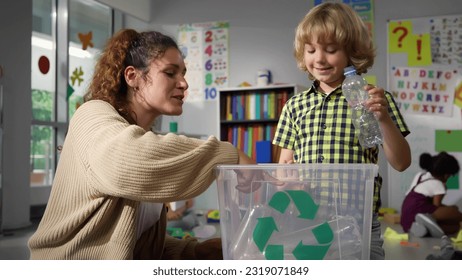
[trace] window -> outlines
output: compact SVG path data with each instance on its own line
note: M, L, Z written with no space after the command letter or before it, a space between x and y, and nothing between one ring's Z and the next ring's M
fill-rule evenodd
M52 125L55 121L56 79L55 67L54 66L56 59L55 32L55 9L53 0L33 0L33 7L32 47L31 66L32 74L31 81L32 87L31 91L33 120L31 130L31 153L30 157L31 185L47 185L51 184L51 179L54 173L54 138L55 131Z
M112 33L112 9L91 0L33 0L32 57L31 61L32 81L31 93L33 117L31 129L31 151L30 156L31 186L47 186L51 185L59 155L57 147L63 145L69 120L83 100L98 54ZM63 38L68 38L67 43L57 42L56 37ZM63 74L67 69L68 73Z
M92 75L96 59L111 34L112 26L111 21L112 17L111 9L105 6L92 1L78 0L70 0L69 4L69 84L68 89L69 117L71 117L80 104L82 104L84 95Z

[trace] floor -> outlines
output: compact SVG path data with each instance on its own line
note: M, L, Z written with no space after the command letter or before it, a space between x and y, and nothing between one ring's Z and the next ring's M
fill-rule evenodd
M386 260L424 260L430 254L438 254L440 249L440 239L431 237L419 238L409 235L408 242L403 244L399 240L384 238L384 247L386 254ZM36 229L37 223L35 222L29 227L24 229L13 231L5 231L0 234L0 260L25 260L29 259L29 251L27 247L27 241ZM400 224L392 224L382 221L382 234L388 229L402 235L402 230ZM462 250L462 248L456 247L457 249Z
M433 254L440 254L440 246L441 240L440 238L426 237L421 238L413 236L412 234L407 234L408 240L389 238L384 236L384 243L383 247L385 251L385 260L425 260L428 255ZM402 238L403 231L400 224L389 223L385 221L381 221L382 235L389 227L389 231L395 232Z
M27 242L30 237L35 231L37 227L39 221L34 221L30 226L26 228L13 231L3 231L0 235L0 260L25 260L29 259L29 250L27 246Z

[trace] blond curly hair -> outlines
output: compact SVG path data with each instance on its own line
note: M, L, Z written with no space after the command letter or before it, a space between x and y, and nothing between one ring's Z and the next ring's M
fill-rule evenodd
M358 74L366 73L368 68L373 65L375 56L375 49L372 39L366 26L359 16L349 5L342 3L333 3L327 2L316 6L309 11L297 26L294 44L294 54L298 67L303 71L309 74L309 78L314 80L314 78L308 71L304 59L305 45L311 43L314 37L321 41L319 43L333 42L343 47L349 59L349 64L355 67Z

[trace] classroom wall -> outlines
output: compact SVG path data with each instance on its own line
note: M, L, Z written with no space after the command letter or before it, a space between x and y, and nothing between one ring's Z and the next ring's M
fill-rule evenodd
M460 1L444 0L437 1L425 0L408 0L404 1L394 0L388 0L386 1L375 1L375 16L376 42L384 42L377 44L377 52L378 54L374 68L374 72L377 76L380 85L386 86L387 82L387 47L385 43L387 36L387 21L394 19L403 19L423 17L433 16L462 14L462 5ZM384 197L384 206L394 208L400 210L400 200L396 195L401 193L401 189L396 185L388 183L393 175L392 171L389 178L385 177L384 188L381 195ZM452 191L451 195L462 197L462 189L457 192ZM419 154L413 154L413 161L418 160ZM410 145L418 145L418 143L410 142ZM388 172L388 169L383 171Z
M261 68L266 68L272 71L275 82L295 83L306 86L310 84L305 74L298 70L292 55L294 31L297 24L313 5L313 0L260 0L256 1L240 0L227 1L223 0L200 0L192 1L186 0L168 1L154 0L152 7L152 19L149 26L160 31L176 36L176 29L179 24L218 21L228 21L230 25L229 30L229 86L235 86L244 81L254 83L256 71ZM374 5L374 27L377 56L374 65L368 74L376 76L378 86L386 88L387 82L387 21L391 19L401 19L428 16L462 14L462 5L458 4L452 0L441 0L437 2L430 0L375 0ZM209 135L217 133L218 120L212 117L217 114L214 102L199 102L184 105L184 116L174 120L179 122L179 131ZM388 206L388 198L393 191L393 186L388 186L388 164L381 155L379 172L384 176L384 187L382 191L383 205ZM206 206L214 206L216 193L212 190L204 193ZM136 27L140 23L127 17L126 25ZM168 130L168 123L173 118L164 118L163 125L164 129Z
M30 225L30 182L29 178L30 172L29 158L30 154L30 138L24 135L30 135L30 121L32 117L31 90L31 57L32 1L0 1L0 32L1 36L0 51L0 65L2 69L0 75L0 93L3 97L1 110L2 122L0 126L0 206L0 230L24 227Z

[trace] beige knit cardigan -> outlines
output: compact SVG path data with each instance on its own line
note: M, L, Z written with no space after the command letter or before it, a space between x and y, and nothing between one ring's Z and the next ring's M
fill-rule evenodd
M160 259L195 259L194 252L195 241L191 240L186 241L165 237L165 208L158 223L136 240L136 226L140 201L163 203L187 199L198 195L207 189L215 178L213 170L217 164L236 164L238 160L237 150L229 143L220 141L211 135L206 141L173 134L161 135L146 131L137 125L130 125L109 103L94 100L84 103L75 113L71 121L57 168L49 200L43 217L36 231L28 243L32 259L132 259L137 258Z

